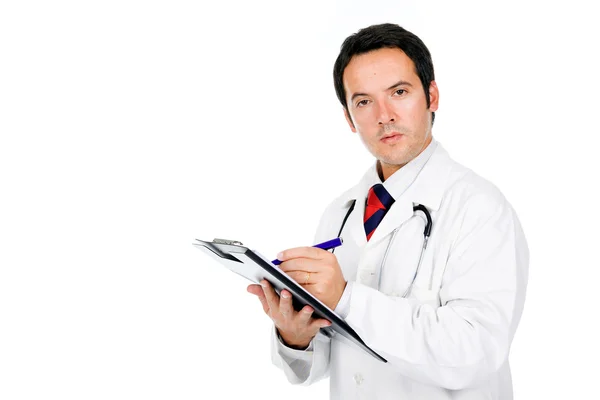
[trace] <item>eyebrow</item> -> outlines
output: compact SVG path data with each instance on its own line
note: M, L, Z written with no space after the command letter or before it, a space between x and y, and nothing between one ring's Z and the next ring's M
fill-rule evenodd
M388 88L385 90L390 90L399 86L407 86L411 87L413 86L410 82L402 80L399 81ZM356 97L363 96L367 96L367 94L365 93L354 93L351 98L351 102L353 102Z

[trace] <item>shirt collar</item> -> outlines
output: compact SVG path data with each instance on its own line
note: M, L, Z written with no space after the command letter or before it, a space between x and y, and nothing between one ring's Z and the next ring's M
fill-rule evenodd
M396 201L405 194L416 204L422 204L429 208L437 210L440 206L445 186L445 182L449 169L447 164L448 154L438 141L433 138L431 142L419 155L382 182L377 171L378 160L368 169L361 180L350 193L350 197L355 199L362 196L366 197L370 188L377 183L382 183L385 188Z

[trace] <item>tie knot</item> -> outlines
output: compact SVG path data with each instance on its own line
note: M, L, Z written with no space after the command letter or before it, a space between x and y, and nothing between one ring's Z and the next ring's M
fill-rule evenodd
M382 184L375 184L369 191L367 201L367 205L377 208L377 209L388 210L394 202L393 198L388 192Z

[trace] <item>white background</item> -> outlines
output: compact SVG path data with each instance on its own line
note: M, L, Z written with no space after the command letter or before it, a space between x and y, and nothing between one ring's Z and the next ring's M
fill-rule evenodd
M531 251L530 282L525 310L511 353L515 398L597 398L599 239L598 105L597 18L585 1L552 2L346 1L271 2L121 1L2 1L0 9L0 399L168 399L231 398L291 399L328 398L328 381L305 387L291 386L269 360L270 323L256 298L246 292L247 282L221 267L192 246L193 239L234 238L272 258L285 248L311 244L319 216L327 204L361 177L373 159L346 124L332 85L332 66L343 38L370 23L396 22L420 36L432 52L441 99L433 134L455 159L496 184L513 204L523 224Z

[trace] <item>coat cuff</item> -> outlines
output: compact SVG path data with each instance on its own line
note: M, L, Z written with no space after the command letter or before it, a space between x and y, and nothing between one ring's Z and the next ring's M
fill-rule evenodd
M350 300L353 284L353 282L348 281L345 288L343 293L334 311L338 315L343 319L346 318L349 312L350 304Z
M314 347L313 343L315 339L311 340L311 341L306 349L302 350L295 349L287 346L279 334L277 328L273 325L274 332L277 339L277 352L282 356L288 359L303 359L308 361L312 359L312 352Z

